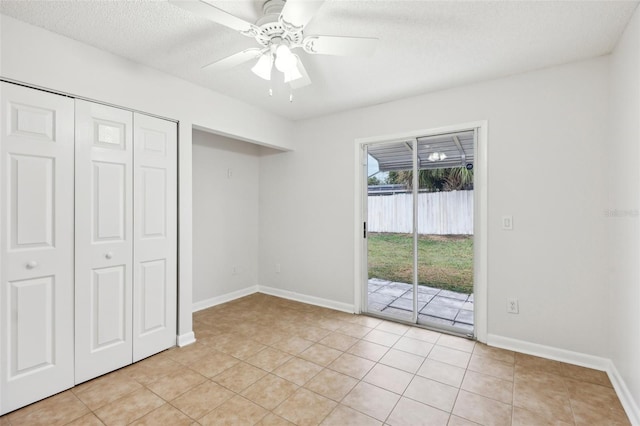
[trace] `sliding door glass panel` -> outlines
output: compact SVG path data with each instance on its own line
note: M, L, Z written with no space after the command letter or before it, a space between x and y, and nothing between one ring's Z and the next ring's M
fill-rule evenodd
M414 302L414 202L412 190L413 147L414 141L369 145L367 159L367 268L368 282L366 296L366 309L368 313L405 321L415 322Z
M473 185L474 131L417 138L418 171L417 216L417 256L418 282L417 297L418 323L459 333L473 335Z

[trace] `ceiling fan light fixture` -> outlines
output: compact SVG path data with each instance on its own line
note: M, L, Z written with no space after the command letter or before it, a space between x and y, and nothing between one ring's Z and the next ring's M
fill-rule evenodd
M292 51L299 48L309 54L344 56L369 56L373 53L377 39L373 38L343 36L305 35L306 26L326 0L263 0L263 15L254 24L225 11L206 0L168 0L169 3L188 12L234 30L245 36L253 38L261 47L249 48L213 62L202 68L219 71L232 68L256 59L258 59L251 70L262 79L272 81L274 65L279 72L284 73L285 82L289 84L291 90L301 88L312 83L305 66Z
M436 152L432 152L427 158L428 160L432 162L441 161L445 160L447 157L445 153Z
M284 82L287 83L302 78L302 74L296 69L298 68L294 68L291 70L285 71L284 74Z
M295 59L294 66L289 69L284 71L284 83L288 83L292 81L297 80L303 77L302 73L300 70L300 59L297 55L293 55L294 59Z
M271 76L273 64L273 58L270 53L266 53L261 55L256 64L251 69L256 75L268 81L271 80Z
M285 44L281 44L277 46L275 53L275 66L278 71L285 73L294 69L297 65L297 60L296 56L292 53L289 47Z

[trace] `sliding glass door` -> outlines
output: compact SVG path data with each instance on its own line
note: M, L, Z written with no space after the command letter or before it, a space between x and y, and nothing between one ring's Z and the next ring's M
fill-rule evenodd
M367 208L368 214L366 240L367 238L367 312L411 323L416 322L415 296L417 291L414 274L415 257L414 240L414 194L407 190L407 185L389 176L406 176L413 166L413 140L400 143L378 144L373 149L374 154L380 156L383 152L387 160L382 164L367 152Z
M473 225L474 221L473 176L475 130L421 137L403 141L365 145L363 155L366 160L366 175L367 181L365 198L366 258L365 310L368 314L472 336L474 332L473 287Z

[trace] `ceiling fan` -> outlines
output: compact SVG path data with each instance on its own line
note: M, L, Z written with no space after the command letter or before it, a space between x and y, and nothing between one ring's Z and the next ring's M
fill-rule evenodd
M265 80L271 80L273 68L283 73L285 83L289 83L292 90L309 85L311 81L299 56L292 51L301 48L305 53L344 56L370 56L375 49L378 39L372 38L319 35L305 35L304 30L324 1L294 0L265 0L263 7L263 16L254 24L230 14L202 0L168 0L171 4L237 31L246 36L255 38L260 47L247 49L204 66L203 69L214 71L229 69L249 61L258 59L251 71Z

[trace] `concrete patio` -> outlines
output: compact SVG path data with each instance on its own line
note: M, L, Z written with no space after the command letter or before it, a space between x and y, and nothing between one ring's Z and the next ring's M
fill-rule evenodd
M427 322L457 327L467 332L473 332L474 311L473 294L467 294L418 285L418 322L423 323ZM380 313L406 319L410 319L413 307L413 286L407 283L393 282L375 278L368 280L368 309L370 313Z

